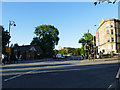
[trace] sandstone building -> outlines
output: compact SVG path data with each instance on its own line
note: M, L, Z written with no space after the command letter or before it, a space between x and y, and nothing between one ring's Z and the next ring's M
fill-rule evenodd
M116 53L120 52L120 20L116 19L110 19L106 20L102 19L102 21L99 26L96 33L96 46L98 46L98 52L103 51L105 52L103 53L109 53L113 51L115 53Z

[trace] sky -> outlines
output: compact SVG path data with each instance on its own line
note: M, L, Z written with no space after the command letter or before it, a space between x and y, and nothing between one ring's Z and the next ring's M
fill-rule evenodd
M11 31L10 33L12 37L10 39L13 44L17 43L20 45L29 45L35 35L34 32L36 27L44 24L49 25L47 24L55 26L59 31L59 37L60 39L58 45L56 46L56 50L57 49L61 47L69 47L80 48L81 46L82 45L78 43L79 39L89 30L94 36L99 25L100 21L101 23L102 18L107 19L115 18L118 19L118 3L114 4L103 3L99 4L96 6L94 6L93 2L3 2L2 5L2 26L6 29L4 30L8 30L8 28L9 20L14 21L15 21L17 27L11 26ZM96 26L96 27L94 26L95 24Z

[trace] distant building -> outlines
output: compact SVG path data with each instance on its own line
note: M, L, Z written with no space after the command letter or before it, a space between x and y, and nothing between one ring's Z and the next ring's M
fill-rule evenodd
M23 56L21 57L25 60L30 60L39 59L41 54L42 54L42 51L40 47L31 45L22 45L24 46L20 46L14 47L14 55L17 55L19 57L21 55Z
M102 19L102 22L100 24L98 30L97 28L96 37L96 46L98 46L98 52L103 51L105 52L103 53L109 53L113 51L114 53L118 53L120 50L120 20L116 19L110 19L106 20Z

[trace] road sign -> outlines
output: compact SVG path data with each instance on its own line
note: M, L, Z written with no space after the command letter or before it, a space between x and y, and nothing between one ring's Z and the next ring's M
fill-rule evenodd
M10 53L11 49L11 47L6 47L6 52Z

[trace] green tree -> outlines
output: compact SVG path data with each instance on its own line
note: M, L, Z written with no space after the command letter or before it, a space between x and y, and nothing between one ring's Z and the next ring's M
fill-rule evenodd
M75 56L77 56L81 55L81 48L76 48L73 52L74 57Z
M56 49L53 50L54 55L58 54L58 50Z
M9 39L12 37L8 34L10 33L6 30L4 30L3 26L0 26L0 30L2 31L2 51L3 55L5 52L5 48L9 41Z
M82 45L80 53L81 55L85 55L85 51L83 46Z
M81 43L82 44L81 51L80 50L81 55L85 55L85 51L84 48L85 44L88 44L91 48L92 46L92 44L91 44L93 40L93 35L90 33L85 33L83 37L80 39L79 39L78 43Z
M53 54L54 53L53 50L55 47L55 45L57 45L59 40L59 36L58 38L59 33L58 29L53 26L49 25L41 25L37 27L36 28L34 33L36 34L36 37L34 37L31 43L33 45L35 45L40 46L43 51L45 57L51 57Z
M18 43L15 43L13 47L18 47L19 46Z
M90 33L85 33L83 37L80 39L79 39L78 43L81 43L84 48L84 46L85 44L93 41L93 35Z
M67 53L66 49L61 49L63 50L59 50L58 53L63 55L67 55Z

